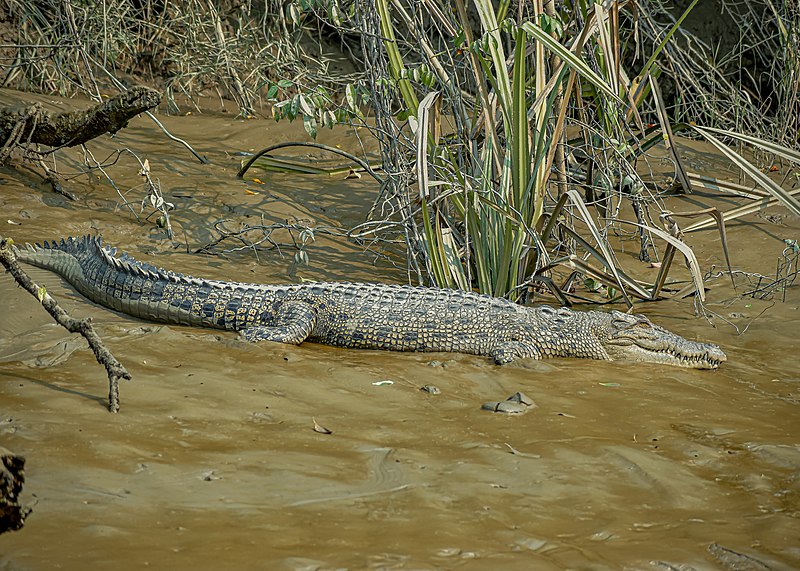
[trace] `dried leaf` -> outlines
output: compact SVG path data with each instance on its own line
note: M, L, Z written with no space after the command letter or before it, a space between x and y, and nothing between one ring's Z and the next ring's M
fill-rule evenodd
M771 194L796 215L800 215L800 202L793 196L791 192L783 188L770 179L746 159L719 140L711 135L708 131L713 130L693 126L694 130L701 134L721 152L760 186ZM725 134L775 152L780 152L780 149L786 149L785 157L789 160L800 160L800 155L794 151L765 141L731 132L725 131Z
M580 194L575 189L568 189L567 194L575 206L579 214L586 224L595 240L602 255L599 259L603 262L607 269L613 276L629 308L633 306L627 294L620 275L620 271L610 250L606 241L595 224ZM632 284L628 283L629 287Z
M139 172L140 177L141 176L146 176L150 173L150 169L149 160L145 158L142 168Z
M725 222L762 210L777 203L779 199L772 197L765 197L746 205L732 209L723 213L722 217ZM687 233L705 229L714 225L716 221L712 218L711 220L701 221L684 228L682 232ZM800 189L795 189L787 193L793 197L800 196Z
M697 291L698 296L703 302L705 299L705 293L702 275L700 271L699 264L694 253L689 246L679 239L657 228L628 221L624 222L646 229L667 242L683 254L685 258L693 279L693 284Z
M350 168L345 180L354 179L359 179L361 178L361 174L356 171L352 168Z
M312 420L314 425L313 430L316 432L323 434L332 434L332 431L317 423L317 421L312 416Z

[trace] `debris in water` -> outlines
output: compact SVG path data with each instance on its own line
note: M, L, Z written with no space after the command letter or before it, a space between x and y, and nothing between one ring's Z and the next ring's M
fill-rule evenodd
M517 392L504 401L484 403L481 408L484 410L509 414L520 414L526 412L532 408L536 408L534 401L521 392Z
M748 555L733 550L713 542L708 548L709 553L726 569L730 571L769 571L771 567L757 559Z
M441 390L437 387L433 385L424 385L418 390L425 392L426 392L432 395L437 395L441 393Z
M317 421L312 416L312 420L314 425L313 430L316 432L323 434L332 434L332 431L317 423Z

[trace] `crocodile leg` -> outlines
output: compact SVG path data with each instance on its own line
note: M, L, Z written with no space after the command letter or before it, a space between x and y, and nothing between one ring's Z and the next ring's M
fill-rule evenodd
M501 343L491 350L490 355L498 365L507 364L517 358L528 358L541 359L542 355L539 349L535 344L528 341L516 340L518 341L509 341Z
M242 330L239 334L245 339L252 342L267 341L299 345L310 335L316 321L316 314L314 310L308 303L293 301L284 303L271 319L269 325L255 325Z

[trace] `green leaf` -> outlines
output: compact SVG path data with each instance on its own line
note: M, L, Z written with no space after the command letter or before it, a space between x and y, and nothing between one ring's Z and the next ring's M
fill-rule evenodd
M342 23L341 12L339 8L338 2L331 2L329 9L329 16L331 20L336 27L341 27Z
M526 44L524 31L519 29L516 36L514 68L512 78L511 105L511 135L510 142L511 166L512 170L511 174L514 193L513 207L521 208L525 191L530 177L530 166L531 162L528 131L529 125L527 113L526 83L528 78L527 73Z
M354 111L357 109L355 89L353 84L348 84L345 89L345 95L347 104L350 110Z
M307 97L302 94L298 94L299 106L301 111L306 115L314 115L314 107L313 102Z
M294 257L296 264L300 265L304 265L309 266L309 258L307 253L305 250L301 250L296 252Z
M317 124L313 116L307 115L303 115L303 121L304 127L306 131L312 139L316 139L317 133Z
M290 121L293 121L297 116L300 100L299 94L293 97L285 112Z
M290 88L294 86L294 82L290 80L286 79L283 79L279 80L277 85L281 88L285 89Z
M403 101L412 114L416 114L419 103L411 83L406 79L401 78L402 71L406 67L403 61L401 53L396 40L391 16L389 12L388 0L376 0L375 5L379 18L383 45L389 60L389 70L393 79L397 82L397 86L402 96Z
M684 20L693 9L699 0L693 0L693 2L689 5L681 16L664 36L660 44L656 48L651 56L642 69L638 77L643 78L647 72L648 73L663 49L681 25Z
M42 303L47 293L46 290L45 286L40 286L37 291L37 299Z
M267 91L266 97L270 100L275 99L277 95L279 87L277 84L270 84L270 85Z
M463 49L464 45L466 41L466 36L463 28L459 28L458 33L454 36L452 40L453 44L456 49Z
M543 13L539 15L540 27L546 32L550 34L554 34L558 37L561 37L563 34L563 30L561 22L557 19L550 16L547 14Z
M288 18L295 26L299 26L300 16L300 10L296 4L292 3L287 6L286 13Z
M585 78L596 88L602 91L617 102L624 105L619 97L602 77L597 73L581 58L554 39L547 33L538 26L526 21L521 26L525 31L543 44L552 52L559 56L564 62L567 65Z
M800 152L791 148L779 144L773 141L762 139L756 137L733 131L719 129L711 127L702 126L701 129L717 133L726 136L738 139L744 142L760 147L768 152L776 154L790 161L800 164Z
M591 291L596 292L602 287L602 283L595 280L591 278L585 278L584 281L584 286L587 290Z

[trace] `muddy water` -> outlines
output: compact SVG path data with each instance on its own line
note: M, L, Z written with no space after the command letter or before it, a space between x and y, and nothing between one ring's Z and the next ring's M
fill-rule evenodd
M723 279L711 282L708 308L737 326L695 318L692 301L670 301L639 308L657 322L687 336L720 343L730 358L718 372L573 360L522 363L500 368L477 356L351 351L309 344L298 347L244 344L226 333L144 323L88 303L60 279L42 269L29 272L74 315L90 316L135 380L122 386L122 413L106 414L104 374L80 341L57 326L7 275L0 275L0 444L28 458L24 501L35 509L23 531L0 536L0 568L340 569L728 569L743 562L730 553L722 564L707 548L715 543L777 569L800 568L800 392L796 361L800 290L789 289L785 302L738 299ZM0 232L22 242L98 231L142 260L192 274L232 280L273 282L321 279L404 281L403 269L350 243L320 235L308 249L310 267L295 265L292 251L229 254L227 258L188 255L182 241L194 249L211 239L211 222L307 219L333 227L354 224L370 206L374 190L370 180L256 174L265 184L234 179L239 159L232 154L283 140L305 140L301 127L210 116L164 119L172 132L192 142L212 163L205 166L162 138L148 121L138 119L115 139L92 145L96 158L128 145L144 156L174 204L175 244L165 239L162 231L116 207L117 194L105 181L78 176L68 183L81 199L74 204L9 170L0 171ZM728 228L736 266L769 274L786 238L798 238L799 222L777 209L783 220L753 216ZM537 408L523 416L505 417L479 410L482 402L502 399L519 390L536 400ZM722 262L718 235L712 230L688 236L704 269ZM108 171L123 189L140 183L137 164L125 158ZM703 148L685 148L686 158L709 175L723 163ZM357 151L357 138L345 132L323 133L324 141ZM693 210L709 201L699 196L669 205L675 210ZM64 172L74 167L75 154L58 165ZM427 383L440 388L438 396L418 390ZM330 436L313 431L314 420L332 431ZM142 201L141 190L132 190L131 200Z

